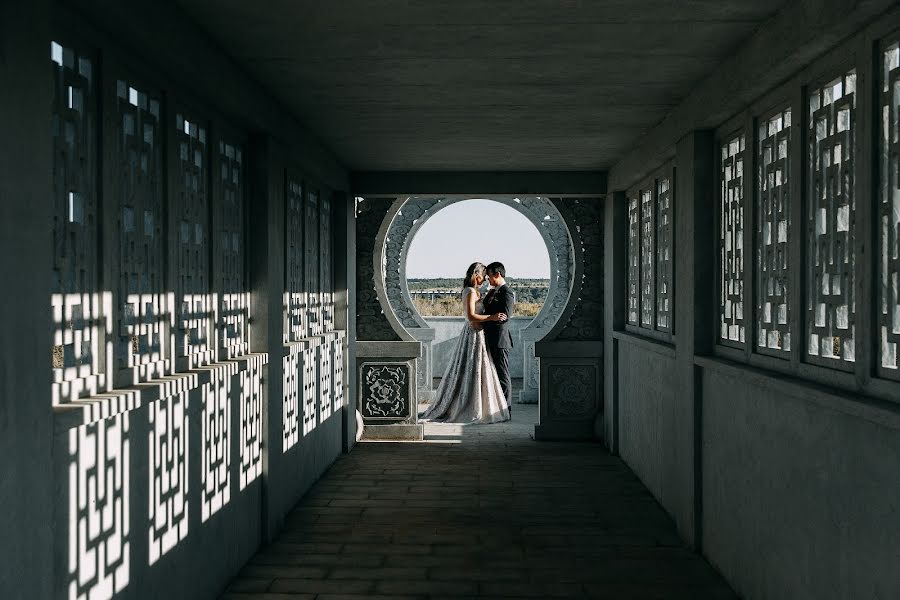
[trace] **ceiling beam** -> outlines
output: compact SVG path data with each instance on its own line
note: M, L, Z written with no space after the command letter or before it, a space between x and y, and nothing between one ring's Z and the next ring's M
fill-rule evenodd
M351 189L355 196L418 195L430 194L465 195L474 196L496 194L586 196L605 195L607 187L607 173L602 171L507 171L503 172L471 171L360 171L351 173Z

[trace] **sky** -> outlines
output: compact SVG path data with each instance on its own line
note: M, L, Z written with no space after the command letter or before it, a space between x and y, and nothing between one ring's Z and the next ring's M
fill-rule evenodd
M466 269L472 262L480 261L486 264L498 260L505 265L508 278L549 278L550 263L545 242L536 228L526 217L514 209L495 201L487 200L468 200L458 202L440 210L423 225L413 237L407 257L407 278L464 277Z

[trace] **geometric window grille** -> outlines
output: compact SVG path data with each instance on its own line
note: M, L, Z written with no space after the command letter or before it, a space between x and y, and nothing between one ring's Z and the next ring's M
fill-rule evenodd
M241 396L240 407L240 438L241 442L240 457L240 490L244 490L247 486L261 475L262 469L262 403L261 380L264 363L262 357L258 355L247 358L247 369L240 371L239 392Z
M672 291L674 230L672 226L673 218L673 201L672 176L675 168L670 164L656 176L648 179L628 193L628 301L627 324L634 333L644 333L649 330L663 334L654 337L669 340L672 335L673 301Z
M878 315L880 322L880 363L883 368L897 371L900 367L900 297L900 43L895 42L883 50L881 101L882 118L881 123L880 170L881 183L878 215L880 238L880 299Z
M720 227L719 231L720 291L719 299L720 327L719 336L721 340L741 344L745 343L744 300L743 277L744 273L743 240L744 223L743 218L743 172L745 137L741 134L727 141L721 148L720 193Z
M285 253L286 321L284 334L286 342L296 342L306 337L306 291L304 287L304 247L303 243L304 221L304 202L303 187L299 182L289 179L286 186L285 221L286 230Z
M201 504L201 519L204 523L214 514L230 502L231 494L231 415L233 384L236 374L235 363L228 363L233 368L212 370L210 374L210 382L201 387L203 404L201 414L202 457Z
M811 92L809 98L808 147L807 232L807 318L809 355L846 363L854 361L855 317L854 277L855 262L854 249L856 222L854 189L855 104L856 71L850 72Z
M640 239L639 228L640 213L637 195L631 195L628 199L628 218L629 222L628 239L628 317L627 322L632 325L638 325L640 296L639 292L640 252L639 243Z
M656 284L655 288L656 304L656 330L670 332L672 328L671 318L672 288L671 289L673 260L673 248L671 200L671 180L667 177L660 177L656 183L657 196L656 201Z
M653 215L654 211L652 190L641 190L640 196L641 210L640 218L641 278L641 290L640 297L641 311L641 326L650 328L654 327L654 231Z
M332 258L333 254L332 249L333 242L331 231L331 202L327 193L322 196L320 206L320 245L319 252L321 291L322 333L333 331L334 327L334 287Z
M790 328L789 234L791 227L790 201L791 129L791 109L788 108L760 122L758 126L756 237L757 267L757 346L774 351L789 352L791 348Z
M187 537L189 526L188 510L189 497L188 459L189 453L189 392L181 391L174 395L150 404L148 408L149 420L147 470L149 494L149 527L147 532L149 545L149 564L152 565Z
M176 249L177 291L179 295L177 334L175 338L179 370L189 369L209 363L213 358L211 350L212 301L210 287L209 240L208 230L209 216L209 153L206 127L189 120L179 113L175 117L174 137L177 151L173 176L174 190L171 204L174 245Z
M54 382L54 403L98 393L106 381L100 371L105 325L101 317L99 245L99 218L96 188L96 170L98 158L95 68L91 58L54 42L51 46L51 59L54 64L54 92L52 122L53 150L53 254L52 287L53 335L52 362Z
M218 191L214 210L218 213L217 241L215 253L217 280L219 295L219 346L222 353L221 358L232 358L246 354L249 350L247 334L249 299L246 283L244 236L243 152L240 146L220 141L218 149L218 160L220 176L215 187Z
M290 348L288 354L283 357L282 427L283 437L282 451L286 452L294 446L299 440L302 415L300 401L302 395L301 370L300 362L302 357L302 350L295 346Z
M144 381L164 374L165 346L165 325L169 308L165 301L164 262L167 249L163 224L165 214L163 205L162 130L160 126L161 102L158 96L140 90L119 79L116 83L115 109L113 116L117 120L116 151L116 192L111 199L115 204L117 222L119 262L118 301L120 306L117 363L121 370L129 370L133 381Z
M307 208L305 221L307 226L305 239L306 259L306 269L305 276L307 287L308 309L308 337L317 336L322 333L322 308L321 303L322 289L319 274L319 222L320 218L319 209L319 192L310 190L307 195Z

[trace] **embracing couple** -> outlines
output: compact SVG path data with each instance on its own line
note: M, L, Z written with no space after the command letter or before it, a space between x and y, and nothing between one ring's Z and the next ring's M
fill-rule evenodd
M456 347L430 407L421 417L426 420L451 423L492 423L510 420L511 379L509 372L509 353L512 346L512 338L508 328L508 320L514 309L515 295L505 281L506 272L503 263L493 262L486 267L478 261L468 268L462 287L462 305L467 321L463 328ZM485 281L489 282L491 289L483 298L479 289Z

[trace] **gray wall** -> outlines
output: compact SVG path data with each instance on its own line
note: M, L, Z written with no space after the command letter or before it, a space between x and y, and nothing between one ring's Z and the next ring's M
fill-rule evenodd
M433 359L433 373L435 377L442 377L451 359L458 340L461 329L465 321L465 317L426 317L425 322L435 330L435 338L432 344ZM530 317L512 317L509 322L509 329L513 339L514 346L509 356L511 378L523 378L524 362L523 345L521 341L521 331L534 320Z
M853 63L861 74L859 122L867 122L874 76L869 60L876 42L900 26L900 12L884 3L852 6L816 0L788 4L772 22L767 24L610 172L612 199L606 215L625 221L625 191L670 159L676 167L675 222L675 336L671 341L658 341L624 327L623 299L607 301L607 325L614 329L606 355L607 412L613 425L608 441L673 517L683 538L722 572L741 596L749 599L900 598L900 412L898 383L875 375L874 343L861 343L849 374L801 361L806 345L795 342L793 362L714 344L717 319L715 130L750 126L752 118L788 98L802 105L802 85ZM876 127L861 126L858 160L860 219L866 221L871 196L868 141L878 133ZM627 281L627 247L622 239L607 237L607 281ZM857 302L857 335L871 339L876 323L867 302ZM859 268L858 289L874 289L868 269ZM752 270L756 256L747 247L744 268ZM868 238L860 245L868 262L873 240ZM795 212L792 236L806 227ZM865 223L859 227L863 236L874 235ZM799 301L794 319L806 318ZM752 297L744 303L750 320ZM752 185L747 185L746 201L752 200ZM752 345L753 331L748 322L747 337ZM780 57L774 62L765 57L774 52Z
M0 79L4 82L0 100L0 166L0 285L2 301L0 313L0 508L0 597L15 598L19 586L27 582L27 596L34 598L50 598L51 532L52 512L50 468L51 464L52 421L50 395L50 285L51 245L50 241L51 143L49 132L49 98L53 95L48 62L49 2L38 0L34 2L0 2ZM44 112L29 109L40 106Z
M864 405L863 398L849 398L764 376L748 378L742 370L713 363L703 368L703 549L710 559L745 598L896 598L900 592L900 450L900 414Z

